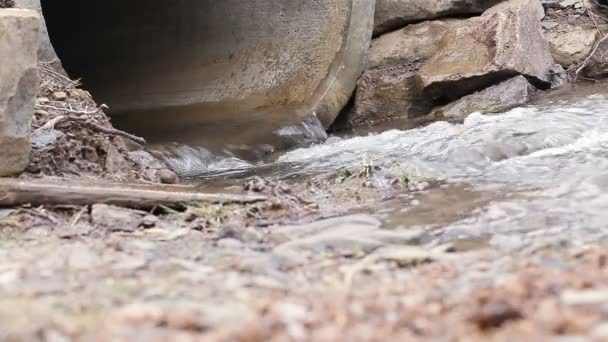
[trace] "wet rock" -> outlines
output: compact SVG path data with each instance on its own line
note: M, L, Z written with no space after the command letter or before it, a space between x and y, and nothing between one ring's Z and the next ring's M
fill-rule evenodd
M407 26L407 27L384 35L372 41L368 56L368 69L373 69L385 67L399 67L404 68L410 71L415 71L438 51L442 39L445 31L463 20L437 20Z
M470 114L474 112L491 113L499 113L526 104L530 99L535 89L524 76L518 76L490 87L478 92L464 97L448 105L435 110L433 114L436 118L445 119L452 122L461 122Z
M550 50L555 62L565 67L581 62L591 51L597 38L597 30L594 28L588 28L564 23L557 28L550 30L545 34L550 46Z
M416 118L429 113L433 107L432 101L428 98L420 95L416 83L416 77L414 72L407 72L401 69L383 68L381 69L371 70L365 71L358 83L358 87L356 92L355 105L349 124L353 127L368 125L397 118Z
M409 24L426 20L444 17L479 14L502 0L472 0L468 1L456 0L439 0L435 1L421 0L377 0L376 5L374 27L374 34L376 35L405 26Z
M134 232L141 224L145 213L133 210L102 204L97 204L92 206L91 211L91 220L93 224L112 232Z
M14 176L24 171L29 161L30 146L31 139L30 135L32 115L34 110L35 97L38 91L38 76L36 66L36 57L39 43L40 17L35 11L12 9L1 9L0 14L0 73L0 176Z
M551 79L551 88L557 88L561 86L567 81L568 77L566 70L562 67L562 65L556 63L550 71Z
M451 29L444 35L439 51L417 73L417 82L423 93L435 99L453 100L484 88L519 74L524 75L538 87L546 88L550 86L549 71L554 64L541 25L541 20L544 16L544 9L538 0L509 0L492 7L480 17L469 19Z
M584 74L589 78L595 79L599 79L608 76L608 39L600 43L597 50L587 65L584 70Z

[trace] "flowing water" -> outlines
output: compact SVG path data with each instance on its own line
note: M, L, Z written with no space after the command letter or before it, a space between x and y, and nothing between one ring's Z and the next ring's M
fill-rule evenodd
M457 239L473 239L515 250L542 247L543 243L584 242L608 237L608 213L608 95L601 92L604 84L549 96L537 104L496 115L472 114L461 124L438 122L421 128L406 130L392 129L363 136L331 137L327 142L283 153L270 162L251 163L235 158L221 158L206 164L204 178L210 175L237 178L256 174L278 178L305 177L333 174L341 167L356 169L363 163L374 165L382 175L403 175L413 179L441 180L442 185L416 194L407 193L380 204L374 214L384 220L386 227L403 228L423 228L433 232L436 243Z

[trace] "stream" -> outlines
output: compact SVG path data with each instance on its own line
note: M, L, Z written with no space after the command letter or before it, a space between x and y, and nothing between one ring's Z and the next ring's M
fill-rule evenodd
M326 142L277 154L271 161L247 162L236 157L222 158L208 154L204 162L190 149L191 154L182 154L181 164L193 168L204 163L206 171L194 178L203 185L225 180L221 184L242 183L243 179L255 175L272 178L305 180L314 177L334 175L339 168L359 169L363 164L373 165L376 170L373 177L374 186L383 187L387 175L407 177L424 185L426 180L442 184L414 194L407 192L378 204L372 214L380 218L386 228L420 228L431 232L433 245L456 240L471 240L482 244L497 245L506 251L535 248L567 242L583 243L605 238L608 233L604 230L608 219L608 94L601 94L603 84L578 87L550 94L534 104L497 115L472 114L461 124L437 122L421 128L405 130L391 129L359 136L330 137Z

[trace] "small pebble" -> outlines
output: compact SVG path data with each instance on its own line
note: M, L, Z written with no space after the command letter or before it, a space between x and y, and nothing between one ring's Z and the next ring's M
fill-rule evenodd
M147 215L143 218L142 223L142 227L145 228L152 228L154 227L158 224L159 220L157 216L153 215Z
M608 340L608 321L601 323L593 329L592 334L593 337L603 341Z
M545 21L547 22L543 22L542 25L544 29L549 30L554 28L560 25L558 24L560 23L553 21Z
M82 100L86 98L86 94L83 90L77 89L72 89L74 90L70 90L69 96L77 100Z
M217 241L217 246L221 248L230 249L240 249L243 247L243 243L240 241L236 239L230 238L225 238L227 239L222 239Z
M68 95L66 92L60 91L52 94L53 99L57 101L64 101L68 99Z
M179 183L179 179L177 175L173 172L169 170L165 169L163 169L158 171L158 176L160 180L161 183L166 184L177 184Z

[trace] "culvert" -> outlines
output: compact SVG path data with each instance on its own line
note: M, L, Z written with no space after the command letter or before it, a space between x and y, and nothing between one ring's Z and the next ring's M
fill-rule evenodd
M130 130L156 140L174 140L191 142L226 126L239 127L232 133L247 135L243 127L258 131L265 127L277 127L315 112L325 127L331 123L350 96L360 73L371 35L374 5L375 0L170 0L125 1L121 0L88 1L76 0L42 0L42 7L51 41L69 76L80 79L98 101L108 104L114 122ZM22 3L37 4L36 0L21 0Z

